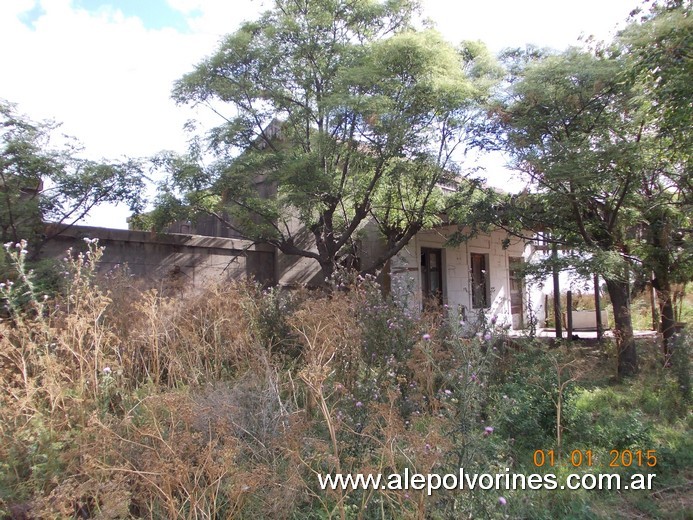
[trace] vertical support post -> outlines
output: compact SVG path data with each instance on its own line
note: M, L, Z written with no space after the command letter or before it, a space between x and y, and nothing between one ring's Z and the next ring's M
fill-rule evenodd
M568 341L572 341L573 335L573 328L572 305L572 291L568 289L567 294L567 302L566 306L567 320L567 337Z
M562 323L560 295L559 272L557 264L558 254L557 246L554 242L552 246L553 272L554 309L555 331L556 338L562 338Z
M654 279L651 279L649 283L650 303L651 307L652 321L652 331L659 331L659 319L657 307L656 302L656 290L654 286Z
M601 316L600 290L599 289L599 275L595 273L594 278L594 292L596 315L597 339L600 340L603 338L603 326Z

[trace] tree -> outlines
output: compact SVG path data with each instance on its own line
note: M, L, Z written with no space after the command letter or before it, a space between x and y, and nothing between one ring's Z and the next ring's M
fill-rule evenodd
M615 43L628 68L628 79L637 98L639 112L649 132L648 168L644 171L637 194L636 207L640 213L642 230L636 251L653 283L660 303L664 353L668 362L670 342L675 332L675 320L672 296L672 283L684 283L693 279L693 182L691 158L693 139L691 124L693 117L693 87L690 80L693 70L693 40L690 36L693 29L690 1L674 0L660 5L656 3L638 19L639 11L634 12L631 22L618 36Z
M662 3L654 2L649 10L643 13L638 9L633 12L628 26L618 34L615 42L628 62L631 78L641 90L641 101L650 121L657 126L657 135L665 141L667 154L685 163L689 177L685 183L690 196L692 187L690 178L691 164L691 151L693 147L693 131L691 127L691 113L693 109L693 90L690 79L693 72L693 41L690 36L693 31L692 4L690 0L669 0Z
M629 273L633 259L628 240L628 230L633 223L631 205L641 172L643 128L637 114L631 113L631 97L622 80L623 66L622 62L575 49L561 53L540 55L529 59L516 70L509 93L494 110L495 118L504 145L511 155L514 167L528 175L537 194L512 199L514 210L523 216L515 223L540 222L563 247L591 253L593 268L604 277L613 306L618 346L618 369L620 376L636 373L637 361L630 311Z
M197 143L190 158L169 156L162 161L170 174L160 194L158 208L150 217L160 224L182 216L212 215L242 237L271 244L286 254L307 257L317 261L328 278L342 259L353 252L358 234L367 222L375 222L387 244L382 254L360 270L373 273L402 248L419 230L435 222L444 204L438 185L455 182L457 171L450 156L466 142L465 128L479 115L478 104L488 95L498 71L484 45L470 41L456 50L431 29L415 31L411 21L418 6L410 0L391 0L381 3L371 0L276 0L273 9L226 38L217 51L174 85L174 98L181 103L205 104L217 111L226 121L208 135L208 149ZM201 159L208 150L214 154L214 163L203 166ZM310 240L300 237L307 230Z
M57 125L51 122L34 122L19 113L13 104L0 100L0 223L0 233L3 243L10 241L17 243L23 239L28 240L35 255L48 240L61 233L87 215L92 208L99 204L109 202L126 202L134 212L142 209L143 176L141 166L136 160L119 163L97 162L76 157L80 150L71 138L59 136L64 143L59 147L51 144ZM53 224L46 228L46 222Z
M599 44L589 51L570 50L560 54L531 50L507 54L511 74L508 95L491 110L503 145L511 152L516 168L528 174L536 193L508 198L494 218L516 235L523 226L549 228L554 241L591 255L590 264L605 277L614 308L619 345L619 374L632 374L637 365L629 312L628 274L634 270L654 274L653 282L660 298L665 352L675 329L670 283L691 280L692 272L690 142L691 99L690 74L691 70L690 9L677 0L663 6L656 5L639 21L633 20L611 45Z

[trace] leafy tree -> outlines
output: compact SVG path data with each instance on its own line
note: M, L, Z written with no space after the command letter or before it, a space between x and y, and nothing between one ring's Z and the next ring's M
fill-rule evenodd
M511 197L488 195L494 202L481 212L485 220L504 227L514 234L521 234L523 229L549 228L552 241L590 255L563 258L579 267L588 267L604 276L614 308L619 352L619 374L631 374L638 368L629 309L629 273L634 270L653 272L661 303L665 350L674 330L671 283L692 278L690 145L691 93L688 79L691 64L689 11L678 1L664 7L656 6L640 21L633 21L612 45L598 45L589 52L574 49L558 54L532 49L506 54L510 78L505 96L491 111L497 135L512 157L515 168L528 174L533 192Z
M616 37L616 42L628 63L632 78L641 90L641 100L650 120L656 125L658 136L665 140L667 153L686 163L689 174L691 166L690 152L693 148L693 131L691 127L691 112L693 108L691 78L693 74L693 41L690 36L693 31L692 4L690 0L670 0L660 3L655 2L648 11L634 10L629 25ZM690 194L691 178L686 183Z
M517 197L512 200L516 214L511 213L514 225L539 223L550 230L553 237L565 247L592 253L592 267L604 276L613 306L618 343L619 375L636 373L637 361L630 312L629 274L632 258L627 231L632 223L631 204L640 173L642 128L638 119L630 111L630 97L620 80L623 73L621 62L574 49L558 54L544 54L528 60L517 70L507 97L495 110L495 118L505 146L512 156L515 168L527 174L536 192L533 196Z
M148 217L160 225L175 218L212 215L240 236L272 244L284 253L317 260L325 276L330 276L337 264L354 251L355 241L367 222L374 222L386 240L385 250L360 270L373 273L402 248L419 230L435 222L445 202L438 186L448 183L455 187L457 173L451 154L469 142L465 130L480 113L477 106L489 94L499 70L482 43L468 42L456 50L431 29L416 31L411 24L418 5L409 0L389 0L382 3L371 0L277 0L271 10L224 39L218 51L175 84L174 97L179 103L206 104L226 120L208 135L208 148L197 142L190 157L163 156L159 158L169 174L160 194L158 208ZM206 166L202 160L210 150L215 160Z
M690 36L693 29L690 2L674 0L661 5L656 4L637 20L638 12L634 13L634 19L618 36L616 43L621 59L627 63L628 71L627 79L631 83L648 139L647 161L638 188L635 206L640 213L642 231L639 235L636 251L646 271L653 274L653 284L656 288L661 310L661 328L664 338L664 353L668 357L668 347L675 330L675 320L672 299L672 283L685 283L693 278L693 177L691 173L691 150L693 146L693 133L690 128L693 117L693 87L690 80L693 70L693 40Z
M53 146L50 139L55 139L56 124L51 122L35 122L20 114L14 104L0 100L0 220L0 233L2 242L28 240L35 254L46 241L61 233L87 215L92 208L99 204L109 202L126 202L134 212L142 209L143 176L140 164L135 161L116 163L99 162L78 158L79 149L72 138L60 135L57 139L63 142L60 146Z

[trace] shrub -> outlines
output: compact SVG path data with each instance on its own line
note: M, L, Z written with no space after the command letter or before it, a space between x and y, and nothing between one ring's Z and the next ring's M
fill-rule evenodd
M566 406L566 428L571 444L593 448L616 449L635 448L640 449L651 444L650 429L641 411L629 405L627 400L617 394L611 389L601 389L587 390L578 388L573 391Z
M501 502L497 491L441 491L430 497L422 490L320 490L316 473L415 473L500 472L522 469L534 450L552 446L557 432L557 402L565 405L566 440L590 449L661 448L663 468L678 470L669 457L684 461L688 443L681 413L655 427L638 411L673 410L679 386L670 374L640 390L623 386L588 390L571 383L589 361L564 349L548 350L533 342L511 341L492 320L462 325L454 310L418 312L403 300L384 296L374 279L341 272L330 290L264 290L249 282L227 282L173 297L137 285L124 269L99 278L93 269L101 250L91 241L87 252L68 260L63 293L43 299L23 261L21 249L11 249L15 283L1 288L9 312L0 322L0 383L6 391L0 395L0 497L0 514L34 517L317 518L592 517L589 495L506 493Z
M492 415L501 435L513 440L518 449L529 449L533 450L554 445L556 434L556 400L558 396L558 383L554 372L545 358L547 354L544 348L533 342L528 342L526 350L513 354L509 369L494 389L492 401Z

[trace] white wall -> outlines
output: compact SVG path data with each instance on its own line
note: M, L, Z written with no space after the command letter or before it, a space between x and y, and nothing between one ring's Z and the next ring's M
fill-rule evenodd
M495 231L486 235L480 235L456 247L443 247L449 236L456 231L456 227L450 226L420 232L400 254L393 260L391 269L393 292L408 291L413 308L421 308L421 283L420 260L421 248L442 248L443 270L444 303L453 309L464 308L469 318L473 319L477 310L472 309L470 270L470 253L488 254L488 269L490 277L490 307L483 310L489 320L493 315L498 317L498 324L512 324L509 293L509 257L526 257L524 243L518 239L512 240L508 248L503 250L503 241L507 236L503 231Z

